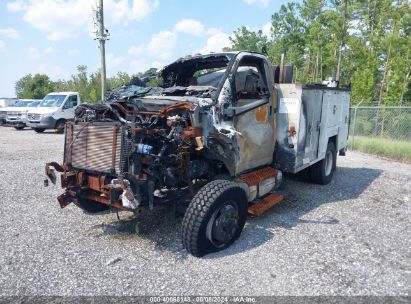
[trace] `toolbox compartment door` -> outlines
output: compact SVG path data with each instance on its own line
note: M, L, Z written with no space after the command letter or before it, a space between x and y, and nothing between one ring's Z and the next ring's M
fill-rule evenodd
M318 149L320 133L322 111L323 93L321 90L303 90L302 100L303 104L303 108L306 113L303 113L306 118L306 137L307 139L305 143L305 154L304 158L306 164L307 161L312 161L318 158Z

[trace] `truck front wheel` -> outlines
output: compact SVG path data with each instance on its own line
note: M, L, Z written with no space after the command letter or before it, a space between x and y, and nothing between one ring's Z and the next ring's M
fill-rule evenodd
M219 251L228 247L240 236L246 221L248 203L245 191L234 183L226 180L215 180L203 186L193 198L188 207L183 220L182 229L182 237L183 245L189 253L195 256L200 257L208 253Z
M57 121L55 127L56 133L62 134L63 132L64 134L64 130L66 122L64 119L61 119Z
M334 172L336 168L336 151L334 143L330 141L327 146L327 148L324 159L316 163L309 168L310 175L312 182L320 184L325 185L331 182Z

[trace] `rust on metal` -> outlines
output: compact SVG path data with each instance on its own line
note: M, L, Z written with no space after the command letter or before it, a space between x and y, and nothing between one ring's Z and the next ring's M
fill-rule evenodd
M189 138L194 138L203 136L202 135L202 129L199 127L190 127L186 130L184 131L180 134L182 139L185 140Z
M278 172L279 171L271 167L265 167L263 168L246 174L240 175L240 179L245 182L248 186L252 186L257 185L261 182L269 178L277 176Z
M90 188L91 189L97 191L101 191L101 181L99 176L95 176L89 175L88 178L88 185Z
M267 104L262 106L257 109L255 114L256 120L257 122L261 122L266 123L268 122L268 106Z
M76 193L72 191L68 190L67 189L64 193L57 197L57 199L59 203L61 208L65 208L68 205L73 202L76 203L77 201L76 197Z
M194 109L194 105L191 103L187 102L184 102L169 106L163 109L159 112L160 114L164 115L173 111L178 110L186 110L193 111Z
M279 195L273 193L266 196L261 200L251 204L249 208L248 209L248 214L252 216L259 216L261 215L284 199L283 195Z

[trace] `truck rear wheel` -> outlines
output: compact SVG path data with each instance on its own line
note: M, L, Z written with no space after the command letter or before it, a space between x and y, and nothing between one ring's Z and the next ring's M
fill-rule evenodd
M37 133L42 133L46 130L43 128L33 128L33 130Z
M336 168L336 151L335 146L333 142L328 142L327 148L324 159L316 163L309 168L310 176L312 182L320 184L325 185L331 182L334 172Z
M246 221L248 203L245 191L234 183L226 180L215 180L203 186L193 198L188 207L183 220L182 229L182 237L183 245L189 253L195 256L200 257L208 253L219 251L228 247L240 236Z

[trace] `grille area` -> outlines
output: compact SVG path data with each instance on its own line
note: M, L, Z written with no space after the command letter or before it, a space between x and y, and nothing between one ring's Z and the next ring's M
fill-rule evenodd
M33 114L29 113L27 116L28 120L33 121L39 121L41 118L41 114Z
M75 168L89 170L97 172L106 173L119 174L120 170L122 134L122 128L113 123L78 124L76 125L70 123L67 125L65 155L65 160Z

